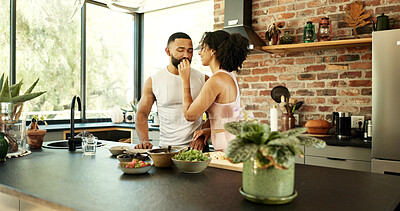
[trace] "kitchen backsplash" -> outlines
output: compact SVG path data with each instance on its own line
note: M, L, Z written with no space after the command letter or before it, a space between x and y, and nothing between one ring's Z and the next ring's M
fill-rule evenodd
M372 54L371 47L356 47L354 48L339 48L335 49L274 54L264 53L256 53L249 55L238 75L238 79L241 89L241 103L246 110L253 111L256 118L269 123L269 108L276 103L270 97L271 89L278 85L284 85L289 89L292 97L304 101L303 105L297 112L300 116L300 125L311 119L322 119L331 120L332 111L344 111L351 112L355 115L362 115L369 119L372 114ZM303 1L287 0L253 0L253 28L265 42L264 35L268 24L273 20L285 26L280 30L290 30L295 39L295 43L302 43L303 28L308 20L313 21L317 31L320 17L328 17L332 20L333 32L333 40L354 38L351 28L343 21L346 14L345 10L352 1L346 0L307 0ZM383 13L397 20L395 28L399 28L400 22L400 0L370 0L364 2L365 10L371 14L374 19ZM214 8L215 30L223 28L224 16L224 0L214 0ZM359 37L372 37L371 23L358 30Z

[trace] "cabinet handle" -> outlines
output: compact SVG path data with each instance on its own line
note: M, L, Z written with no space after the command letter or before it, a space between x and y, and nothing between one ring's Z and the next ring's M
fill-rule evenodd
M327 159L332 160L345 161L346 161L346 159L338 158L327 157Z

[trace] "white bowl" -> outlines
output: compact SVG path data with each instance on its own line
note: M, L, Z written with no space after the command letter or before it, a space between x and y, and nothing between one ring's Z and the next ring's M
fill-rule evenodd
M131 148L128 146L116 146L109 148L109 152L110 150L111 154L115 156L120 154L124 153L125 149L126 150Z
M137 168L127 168L122 166L126 164L130 162L120 162L118 165L119 169L120 169L126 174L142 174L147 172L153 167L153 163L151 161L148 160L144 162L150 162L151 164L151 165L143 167Z
M205 169L209 164L211 160L211 158L205 161L191 161L177 160L173 158L172 159L173 163L177 166L178 169L185 173L199 173Z

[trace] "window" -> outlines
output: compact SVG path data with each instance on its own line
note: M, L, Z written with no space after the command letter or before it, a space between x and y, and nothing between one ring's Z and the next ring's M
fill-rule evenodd
M10 59L10 1L0 1L0 32L1 30L0 39L0 62L1 72L5 73L8 75L9 66L10 62L9 57Z
M166 67L169 63L169 59L164 50L167 44L167 41L170 35L179 31L187 33L192 39L194 48L196 48L202 36L205 31L213 31L214 15L213 17L214 5L212 0L207 1L198 1L193 3L171 7L166 9L157 10L150 12L146 12L144 15L144 75L144 81L160 69ZM203 67L197 51L194 51L192 62L192 67L209 75L211 72L208 67Z
M48 91L44 95L24 103L24 112L29 115L45 114L46 119L70 119L70 107L72 96L80 93L80 70L81 66L80 51L81 39L80 15L75 15L71 22L61 24L48 21L41 5L34 1L28 0L17 0L16 44L16 82L23 80L23 86L22 91L24 91L39 78L41 79L33 92L44 91ZM64 6L62 1L57 1L61 9Z
M86 118L110 118L112 109L114 105L118 105L122 108L129 109L129 102L133 100L133 87L134 83L133 68L134 28L134 15L115 12L107 8L91 4L87 4L86 45L86 72L86 93L87 97Z

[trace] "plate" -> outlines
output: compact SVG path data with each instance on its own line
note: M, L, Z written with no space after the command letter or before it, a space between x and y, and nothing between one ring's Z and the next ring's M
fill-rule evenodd
M131 154L135 154L138 153L142 154L147 153L148 150L151 150L149 149L135 149L129 148L131 149L126 149L126 153L127 152Z
M291 195L286 197L265 197L267 198L255 196L244 192L242 187L240 187L239 190L240 192L244 197L246 199L253 202L265 204L285 204L291 202L294 198L298 197L296 196L298 195L296 190L293 191L295 192Z

